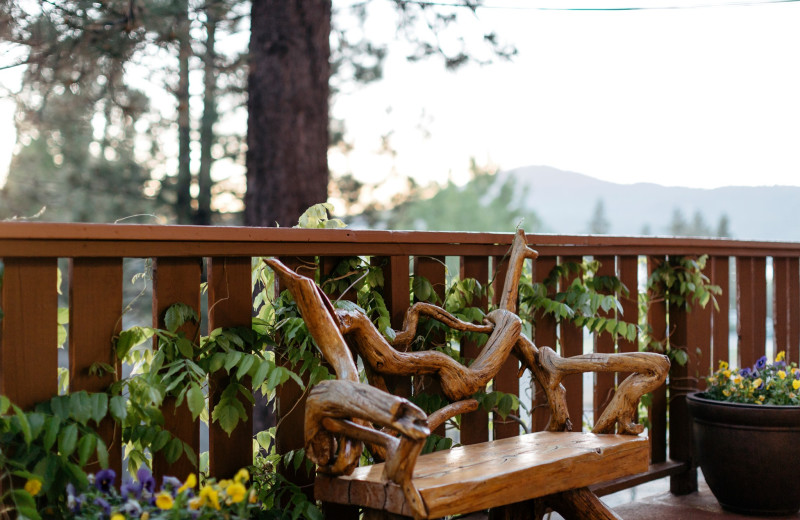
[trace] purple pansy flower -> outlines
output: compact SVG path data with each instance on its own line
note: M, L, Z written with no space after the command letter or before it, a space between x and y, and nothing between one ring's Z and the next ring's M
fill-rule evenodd
M142 485L141 482L136 482L128 481L121 485L120 492L121 496L125 497L129 497L140 498L142 489Z
M748 377L752 374L752 370L749 368L743 368L739 371L739 375L743 377Z
M152 475L150 471L147 467L143 467L138 470L137 474L137 478L141 486L142 490L146 491L151 494L155 493L156 482Z
M108 493L114 485L114 481L116 477L116 473L113 469L107 468L109 469L104 469L98 472L95 477L95 484L96 488L104 493Z
M110 515L111 511L111 507L108 501L100 497L96 497L94 501L94 504L99 506L102 508L106 515Z
M181 487L183 483L175 477L169 476L164 476L162 482L161 491L169 491L173 497L177 494L177 490Z
M762 357L758 359L754 366L754 370L759 371L763 370L766 367L767 363L767 358L766 356L762 356Z

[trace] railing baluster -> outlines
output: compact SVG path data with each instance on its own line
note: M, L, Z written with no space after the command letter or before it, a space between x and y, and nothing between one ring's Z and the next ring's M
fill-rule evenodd
M738 257L736 265L737 289L737 322L739 361L739 366L744 367L752 366L765 352L766 334L766 260L762 257Z
M488 413L482 409L478 411L463 415L461 421L461 432L460 443L467 445L489 440L488 419ZM481 257L467 256L461 257L460 276L462 280L466 278L475 278L485 289L489 280L489 257ZM478 356L480 349L476 342L464 339L461 344L462 363L468 364ZM479 301L473 301L472 306L479 307L486 311L489 299L484 295ZM516 381L516 373L513 380ZM495 423L496 428L499 423Z
M2 344L0 348L0 392L23 409L31 409L36 403L47 400L56 395L58 391L57 371L58 367L57 344L57 263L55 258L5 258L1 305L4 315L0 325L2 329Z
M596 422L601 415L605 407L610 401L614 394L615 386L615 378L616 374L613 372L594 372L594 378L593 421ZM615 337L604 330L594 334L594 352L607 354L615 352ZM595 258L600 264L597 274L599 276L616 276L615 256L597 256ZM617 318L616 311L612 310L605 312L601 309L598 314L603 317L610 318Z
M84 390L90 392L104 392L121 374L121 367L113 350L112 338L120 333L122 325L122 302L123 298L122 283L123 271L121 258L77 258L70 261L69 284L69 322L70 326L69 341L69 370L70 392ZM109 466L120 474L122 459L121 438L119 428L111 418L107 417L97 428L109 451ZM88 374L93 363L105 363L114 367L115 373L101 376Z
M551 315L546 315L539 310L534 316L535 327L533 340L537 347L548 347L557 350L557 324L555 318ZM532 431L545 431L550 419L550 411L546 395L543 390L537 387L532 401ZM557 264L557 257L539 257L533 261L533 279L535 283L542 283L547 277L550 272ZM549 289L549 296L555 295L555 288Z
M667 397L666 393L667 387L666 382L661 387L652 392L652 402L649 412L650 421L651 463L665 462L667 458ZM667 324L666 302L662 301L650 302L647 311L647 322L651 329L652 337L658 340L666 338ZM647 258L648 277L665 261L664 256L652 256Z
M169 257L154 260L153 305L153 324L160 328L165 328L164 317L167 309L173 304L183 303L192 307L200 315L201 258L191 258ZM162 409L165 423L164 427L174 436L190 446L199 457L199 421L193 421L191 414L185 402L175 407L176 398L166 397ZM170 475L184 480L190 474L198 469L183 454L176 462L169 464L161 451L153 456L153 472L159 478L165 475ZM179 329L185 333L186 337L194 341L198 339L198 324L190 321L186 323Z
M519 368L519 361L513 356L509 356L496 375L493 381L493 389L505 393L514 395L519 397L519 380L518 376ZM499 414L493 414L493 432L494 439L498 439L511 437L519 435L520 428L518 424L510 419L503 420ZM503 291L508 265L507 259L503 262L503 257L495 257L494 290L495 304L498 304Z
M563 382L566 392L567 406L573 427L573 431L581 431L583 424L583 374L572 374L564 377ZM560 322L561 357L569 357L583 354L583 329L570 322L564 321ZM568 263L580 263L583 259L579 256L565 256L560 259L562 265ZM571 272L566 279L561 281L562 285L559 290L564 290L578 275Z
M251 257L215 257L208 260L208 296L209 332L221 327L250 327L252 312ZM252 465L253 459L251 450L253 430L253 405L240 394L238 398L247 412L247 418L243 423L239 423L230 436L215 422L209 421L209 473L219 478L231 478L239 468ZM231 377L222 370L210 376L209 387L209 406L211 414L215 404L219 402L221 394L231 381ZM243 383L252 390L249 379Z
M390 256L388 257L373 257L372 262L381 262L384 279L383 297L390 315L392 329L401 330L406 313L410 305L409 281L410 271L410 261L408 256ZM397 395L405 397L411 397L411 377L399 376L384 377L390 390Z
M446 291L446 268L444 256L418 256L414 258L414 275L426 278L431 284L439 300L443 304ZM415 391L422 391L429 394L435 394L440 393L440 382L430 376L420 376L414 380ZM444 335L440 333L430 334L428 338L430 346L439 345L444 344ZM445 425L443 424L432 432L444 438L445 435Z
M711 283L718 286L722 289L722 293L716 297L719 311L712 311L712 341L711 368L714 369L716 364L721 360L729 362L729 349L730 321L729 317L730 305L730 259L726 256L715 256L710 259L711 264L710 279Z
M798 258L784 257L774 257L773 262L773 320L775 347L777 353L782 350L786 352L788 361L798 361L798 332L800 328L800 273L798 269Z

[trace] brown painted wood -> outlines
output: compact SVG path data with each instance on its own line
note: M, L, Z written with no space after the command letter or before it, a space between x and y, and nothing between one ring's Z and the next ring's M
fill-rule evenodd
M489 440L488 413L484 410L477 411L463 415L461 419L461 425L460 442L465 445L472 444ZM485 288L489 281L489 259L485 257L461 257L460 274L461 279L472 278L479 282ZM481 350L475 341L464 339L461 346L463 362L468 365L473 362ZM488 299L485 295L478 301L473 302L473 306L479 307L485 311L488 311Z
M737 287L737 325L739 356L739 366L744 367L752 366L758 358L764 355L766 339L766 259L759 257L738 257L736 265Z
M392 329L401 330L406 312L410 306L409 280L410 276L410 260L408 256L391 256L389 257L373 257L372 262L382 266L384 281L384 288L383 297L390 315ZM410 397L412 393L412 383L410 377L396 376L386 377L387 386L393 394L405 397Z
M304 424L306 393L293 379L290 379L276 388L275 409L277 425L275 440L277 453L282 455L304 447ZM279 463L278 471L291 482L301 487L309 498L313 499L314 490L313 481L313 474L309 474L302 465L298 471ZM310 268L314 263L314 257L286 257L279 260L295 271L314 278L314 270ZM276 364L292 369L297 369L289 363L287 359L276 350ZM285 289L276 277L277 294ZM305 374L301 377L306 385L309 377Z
M651 459L653 463L659 463L667 460L667 407L666 384L652 393L652 404L649 411L650 427L649 435L651 444ZM651 329L652 337L658 339L666 338L667 324L667 309L665 301L657 301L650 304L647 310L647 322ZM665 258L661 257L647 257L648 278Z
M94 363L103 363L114 366L117 378L121 375L121 367L114 354L112 339L120 333L122 328L123 278L122 259L104 259L79 258L70 261L69 274L69 370L70 392L84 390L90 392L104 392L115 381L115 374L107 374L102 377L88 373ZM108 448L109 467L121 475L122 463L122 450L119 427L109 416L96 429Z
M581 431L583 422L583 374L573 374L563 379L567 394L567 404L574 431ZM565 358L583 354L583 329L563 319L559 324L560 336L560 355ZM570 262L580 263L583 259L577 256L567 256L560 258L561 265ZM564 290L563 286L571 283L576 275L572 275L559 283L563 285L558 290Z
M797 258L773 258L773 324L775 344L775 352L785 351L787 355L787 361L798 361L798 347L800 324L800 271Z
M696 377L698 358L694 344L701 336L710 339L710 327L706 327L698 317L706 312L700 312L699 307L694 307L691 313L681 308L669 307L669 325L672 331L670 342L672 348L687 351L689 361L683 366L673 361L670 371L669 430L669 455L671 460L682 462L692 462L692 439L691 422L685 395L696 390L698 381ZM696 469L690 469L685 474L673 475L670 479L670 489L674 494L681 495L697 491L697 476Z
M593 493L586 488L580 488L562 492L546 499L552 505L553 509L566 518L581 520L623 520L619 516L612 511Z
M638 280L639 260L638 256L620 256L617 261L620 281L626 286L629 291L629 296L621 296L622 315L620 317L623 321L634 324L638 323L639 317L638 290ZM618 338L618 352L637 352L639 349L638 336L632 342L624 338ZM624 380L625 374L619 374L618 380Z
M711 284L718 285L724 292L716 297L719 311L712 311L712 338L713 352L711 356L712 368L716 368L717 364L720 360L729 361L729 329L730 289L730 261L728 257L715 257L710 258L711 271L709 276ZM735 360L732 365L736 365Z
M519 361L511 355L499 370L493 382L493 389L502 392L519 397ZM493 261L494 283L494 304L498 305L505 288L505 281L509 266L507 257L494 257ZM520 429L519 424L509 418L504 419L498 414L492 414L493 439L505 438L519 435Z
M557 349L557 324L553 316L537 312L534 316L534 343L539 347L546 346ZM541 431L546 429L550 418L550 411L547 398L542 388L536 386L532 404L532 430ZM540 257L533 261L533 278L536 283L542 283L557 264L557 257ZM551 297L555 294L556 289L552 287L549 291Z
M616 374L612 372L596 372L594 375L594 390L593 392L594 404L593 422L597 422L606 406L607 406L613 396L616 385ZM616 342L614 336L606 332L594 333L594 352L601 353L614 353L616 348ZM612 256L599 256L595 258L600 264L597 274L599 276L616 276L616 259ZM617 317L615 310L604 312L601 308L599 315L603 317L616 319Z
M154 260L153 277L153 322L160 328L164 328L164 316L167 309L175 303L182 303L192 306L200 314L200 290L202 263L200 258L158 258ZM199 457L199 421L193 421L189 410L185 403L175 407L175 399L167 396L162 407L165 422L164 427L175 436L191 447ZM183 455L173 464L168 463L160 451L153 456L153 472L157 479L165 475L174 476L182 480L198 469ZM188 322L179 329L194 341L198 340L199 324Z
M527 500L647 471L650 450L644 437L577 433L538 432L530 434L423 455L418 458L412 482L419 490L428 508L429 518L474 511ZM317 498L325 501L350 503L402 514L409 514L408 510L397 506L402 503L402 492L397 485L387 483L381 478L383 464L357 468L353 474L335 479L322 475L318 476Z
M57 394L57 370L58 366L57 351L57 264L55 258L4 258L4 272L0 305L5 315L0 323L2 330L2 345L0 349L0 393L22 408L31 409L35 404L49 399Z
M446 274L445 257L441 256L418 256L414 258L414 275L426 278L431 284L435 293L438 298L438 305L443 305L446 289ZM414 393L422 392L435 395L441 393L441 388L438 381L428 376L418 376L413 379ZM443 334L438 333L428 336L428 349L444 344L445 339ZM432 432L442 437L446 436L444 423Z
M208 322L210 331L222 327L250 327L252 311L251 259L247 257L215 257L208 260ZM253 464L252 450L246 448L252 445L253 417L253 405L240 394L239 399L247 412L247 420L239 423L230 436L215 421L209 424L209 472L217 478L232 478L239 469ZM210 376L209 385L209 404L211 414L222 392L230 383L231 377L222 370ZM242 383L250 387L249 380Z

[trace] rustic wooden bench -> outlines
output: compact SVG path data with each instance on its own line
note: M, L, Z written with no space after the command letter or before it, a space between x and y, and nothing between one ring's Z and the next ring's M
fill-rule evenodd
M568 518L601 519L619 518L588 489L590 485L645 472L649 465L649 445L635 419L639 398L664 383L670 365L667 357L652 353L592 354L562 358L548 347L537 348L523 333L516 307L519 281L525 259L537 257L520 230L513 243L504 288L498 309L489 313L484 324L466 323L430 303L418 303L409 308L403 328L389 344L362 311L335 308L313 281L295 273L275 259L266 260L286 288L290 290L314 340L339 378L317 384L307 396L305 423L306 455L319 466L314 490L318 501L361 507L367 518L390 518L396 515L417 518L434 518L489 509L499 518L540 518L549 507ZM470 398L493 378L509 355L515 356L529 370L546 395L552 416L546 431L419 455L430 432L456 415L477 410L478 402ZM631 373L619 386L591 433L571 432L572 426L567 410L563 376L590 371ZM458 330L488 333L490 338L469 368L438 351L407 351L423 315ZM435 376L450 404L428 416L414 404L387 391L384 376ZM365 443L373 457L386 462L357 468ZM362 357L369 384L360 383L353 352Z

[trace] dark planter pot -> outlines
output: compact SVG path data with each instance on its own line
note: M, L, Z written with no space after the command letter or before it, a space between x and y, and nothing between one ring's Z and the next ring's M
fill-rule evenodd
M694 454L709 487L723 508L733 512L750 515L774 516L795 514L800 508L800 478L797 473L800 459L800 407L754 405L723 402L706 399L701 392L686 396L693 425Z

